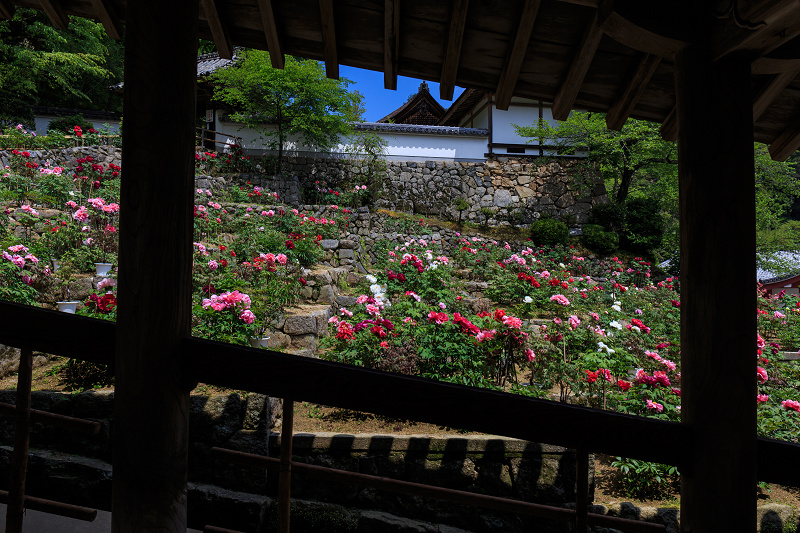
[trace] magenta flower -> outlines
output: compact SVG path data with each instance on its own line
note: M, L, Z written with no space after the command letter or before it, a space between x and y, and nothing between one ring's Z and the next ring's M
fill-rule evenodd
M286 264L288 259L286 255L284 254L278 254L276 257L277 262L281 264L281 265L285 265Z
M212 260L209 261L208 266L210 269L210 270L214 271L217 270L218 266L218 265L217 261L212 259Z
M769 397L768 395L762 394L758 394L757 397L757 402L762 403L768 401Z
M782 400L782 405L785 409L789 410L793 410L799 413L800 413L800 402L799 402L795 400L784 400L783 402Z
M663 405L648 399L646 405L648 409L654 410L658 413L661 413L663 410Z
M761 367L757 367L757 378L759 383L761 384L765 383L768 379L768 375L766 370L765 369Z
M88 211L85 206L81 206L72 216L76 220L83 222L87 221L89 217Z

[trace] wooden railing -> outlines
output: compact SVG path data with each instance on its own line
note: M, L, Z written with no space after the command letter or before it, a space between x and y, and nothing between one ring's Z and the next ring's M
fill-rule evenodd
M224 132L220 132L203 128L197 128L197 132L196 138L198 142L197 146L201 148L204 147L206 142L230 146L231 143L227 141L233 139L234 143L240 147L244 146L242 138L232 134ZM228 140L224 141L220 141L213 138L207 134L220 135L226 137Z
M682 424L638 417L403 375L387 373L331 362L187 337L182 347L185 386L188 391L199 382L388 416L414 420L578 449L582 457L589 452L623 456L674 465L687 472L691 463L690 430ZM116 324L8 302L0 302L0 343L113 366ZM759 437L757 445L758 480L794 486L800 478L800 445ZM244 460L275 468L273 459L248 457ZM570 521L576 518L575 512L560 510ZM504 505L516 506L525 503L509 499ZM306 468L292 462L294 468ZM587 516L588 524L596 519ZM339 476L330 472L322 475Z

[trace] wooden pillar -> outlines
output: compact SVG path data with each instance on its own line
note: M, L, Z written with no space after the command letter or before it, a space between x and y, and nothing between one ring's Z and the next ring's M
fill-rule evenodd
M6 533L21 533L23 529L23 522L25 502L25 489L28 459L30 434L31 390L32 384L32 363L33 357L31 348L21 348L20 353L18 378L16 396L14 447L11 459L8 498L6 517Z
M691 467L681 471L681 531L697 533L756 531L756 338L755 199L750 62L747 57L732 55L712 64L706 47L693 44L677 54L675 62L679 143L681 282L682 422L691 428Z
M116 389L114 411L112 532L150 532L186 532L187 469L189 401L180 366L180 339L190 334L191 306L192 216L195 132L195 102L198 0L142 0L129 3L126 13L123 149L123 172L121 193L117 339L115 363Z

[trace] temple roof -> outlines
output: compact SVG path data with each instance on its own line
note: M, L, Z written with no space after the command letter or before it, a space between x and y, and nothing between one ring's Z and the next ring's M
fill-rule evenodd
M416 94L412 96L399 108L376 122L383 123L427 125L436 125L445 113L445 110L430 93L428 85L425 81L422 81Z

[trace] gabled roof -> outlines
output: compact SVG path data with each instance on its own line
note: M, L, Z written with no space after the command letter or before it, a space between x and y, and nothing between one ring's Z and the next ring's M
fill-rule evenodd
M431 96L427 82L423 81L420 85L417 93L404 104L400 107L388 115L380 119L378 123L384 123L426 125L436 125L445 113L445 109Z
M458 126L464 116L468 113L484 98L489 94L485 91L474 89L466 89L452 105L447 110L440 120L438 125L443 126Z
M768 288L783 286L793 284L800 280L800 254L789 252L777 252L771 260L771 264L764 268L757 269L757 281Z

